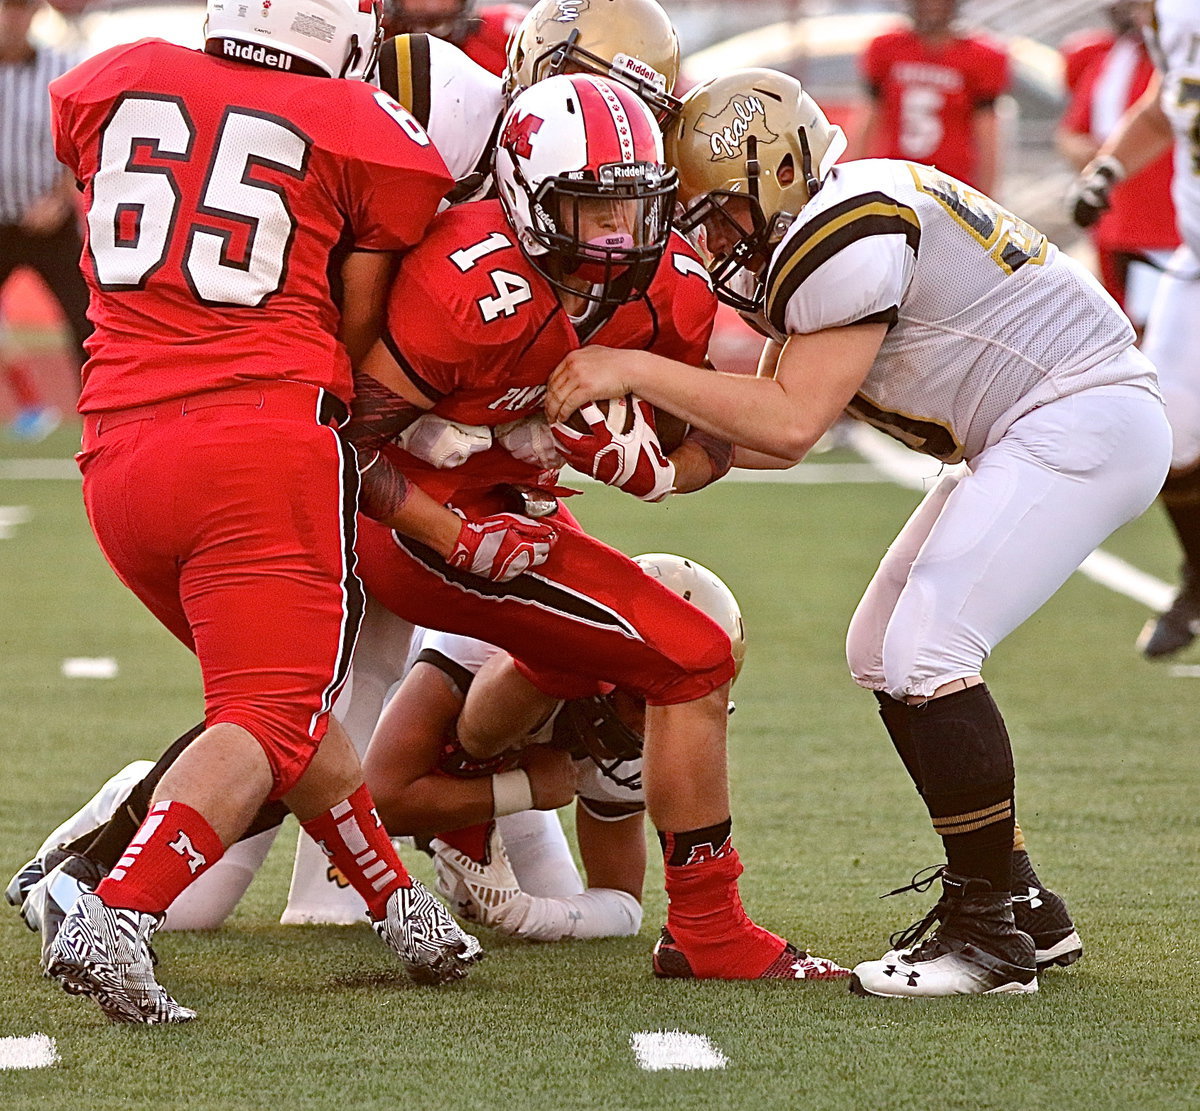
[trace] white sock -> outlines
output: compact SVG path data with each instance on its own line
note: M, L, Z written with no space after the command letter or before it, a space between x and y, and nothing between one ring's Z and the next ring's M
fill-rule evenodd
M557 814L550 811L530 810L497 818L497 824L515 874L522 890L532 896L571 896L584 892L584 884L572 857L570 849Z
M580 893L566 897L520 897L504 907L502 921L495 924L501 931L524 939L549 942L570 938L583 939L632 936L639 932L644 909L630 893L614 889L590 888Z

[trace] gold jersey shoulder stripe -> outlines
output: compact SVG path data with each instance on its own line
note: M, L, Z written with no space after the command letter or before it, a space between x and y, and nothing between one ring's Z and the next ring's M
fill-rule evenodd
M902 234L915 257L918 250L921 233L920 221L913 209L880 192L858 195L831 207L805 223L801 230L788 241L779 257L772 262L768 277L765 304L768 321L782 335L787 305L804 281L820 266L849 244L869 236L893 234Z

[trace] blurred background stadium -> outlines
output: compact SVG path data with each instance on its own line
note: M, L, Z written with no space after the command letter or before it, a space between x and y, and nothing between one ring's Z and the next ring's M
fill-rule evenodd
M685 81L696 82L728 68L755 64L779 68L799 78L835 121L849 127L863 92L856 61L869 40L902 19L903 0L664 0L682 38ZM1057 0L1043 5L1025 0L964 0L960 8L962 23L988 31L1009 48L1013 70L1012 90L999 105L1003 131L1003 160L998 198L1061 245L1087 255L1090 248L1081 233L1066 221L1062 197L1071 172L1054 148L1053 132L1066 104L1058 46L1073 33L1103 24L1104 5L1092 0ZM190 45L200 45L205 6L195 0L100 0L52 0L35 19L34 34L49 43L74 45L89 53L151 35ZM69 413L75 391L74 372L62 352L62 324L57 308L31 272L19 272L0 294L0 316L6 322L14 348L30 353L33 369L48 401ZM719 362L729 364L755 360L758 343L746 338L729 313L721 315ZM0 424L10 418L16 402L7 383L0 381Z

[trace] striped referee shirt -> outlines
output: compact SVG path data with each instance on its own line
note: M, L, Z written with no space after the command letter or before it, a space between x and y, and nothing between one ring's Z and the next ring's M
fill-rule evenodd
M21 62L0 62L0 225L19 225L29 204L52 189L64 171L54 152L48 91L49 83L73 67L82 58L74 53L38 47L33 57Z

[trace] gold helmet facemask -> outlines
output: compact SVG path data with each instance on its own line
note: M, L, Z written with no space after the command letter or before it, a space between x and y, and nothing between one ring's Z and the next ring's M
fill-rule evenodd
M690 91L665 134L665 158L679 171L679 199L685 210L675 223L684 234L704 229L699 243L710 259L709 268L718 296L740 312L754 315L761 307L766 266L771 254L803 206L819 191L821 184L846 147L846 139L794 78L775 70L745 69L712 79Z
M679 42L671 22L656 0L541 0L527 14L509 41L507 66L504 79L507 100L539 81L556 74L583 72L618 81L636 92L662 121L677 111L681 102L671 94L679 73Z

